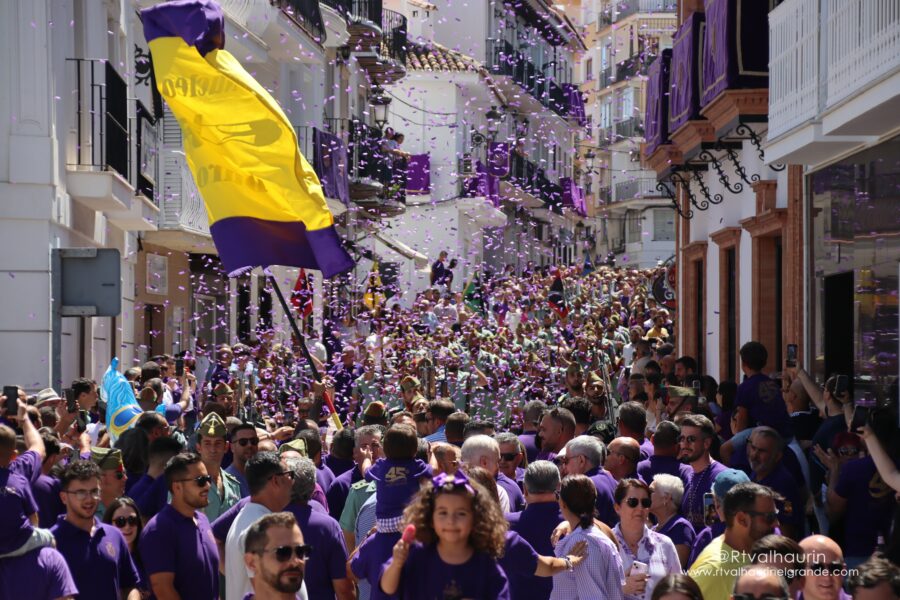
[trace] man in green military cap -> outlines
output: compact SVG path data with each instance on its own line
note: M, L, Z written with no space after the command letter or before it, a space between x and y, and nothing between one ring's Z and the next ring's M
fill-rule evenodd
M226 438L227 430L224 421L216 412L210 412L200 423L197 433L198 440L197 447L198 452L212 482L208 498L210 503L202 510L211 522L239 501L241 497L239 480L221 468L222 461L227 448Z
M121 450L114 448L91 447L91 460L99 466L101 475L100 480L101 497L96 512L97 518L102 519L106 508L116 499L124 495L127 478L124 467Z

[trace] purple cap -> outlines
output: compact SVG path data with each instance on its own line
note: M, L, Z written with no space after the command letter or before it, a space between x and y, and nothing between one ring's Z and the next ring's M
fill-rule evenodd
M179 403L173 403L172 404L166 405L164 413L166 420L170 425L175 423L182 414L182 409Z

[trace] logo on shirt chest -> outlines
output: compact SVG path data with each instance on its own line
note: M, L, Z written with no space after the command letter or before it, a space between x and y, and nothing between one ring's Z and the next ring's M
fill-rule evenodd
M104 549L108 556L115 560L117 556L116 555L116 549L113 543L108 540L104 545Z

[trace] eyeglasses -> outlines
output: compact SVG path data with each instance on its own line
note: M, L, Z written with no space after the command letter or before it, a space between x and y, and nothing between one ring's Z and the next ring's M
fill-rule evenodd
M698 436L694 435L680 435L678 439L679 442L686 442L690 444L694 443L699 439Z
M100 499L101 495L101 491L100 488L94 488L89 490L73 490L75 491L64 490L63 489L64 493L74 496L79 501L84 501L89 497L93 499Z
M284 476L291 480L293 480L295 476L294 472L289 470L285 471L274 474L270 479L279 476Z
M759 596L750 593L738 594L737 593L732 596L733 600L789 600L783 596L778 596L770 594L763 594Z
M813 572L813 574L829 575L840 574L845 567L845 562L838 560L827 562L828 563L818 562L811 563L807 565L807 570Z
M261 554L270 552L274 554L277 561L280 562L286 562L291 559L294 555L301 560L305 560L309 558L314 548L310 545L303 544L305 545L287 546L283 546L272 549L265 549L260 552Z
M637 508L639 503L643 508L649 508L651 505L651 498L643 498L639 499L634 497L630 497L625 500L626 505L631 508Z
M501 452L500 457L502 461L510 462L514 460L518 455L519 457L519 453L502 453Z
M211 476L206 475L204 476L198 476L194 478L191 478L176 480L178 482L186 482L190 481L194 482L197 486L202 488L207 486L211 484L213 480Z
M243 438L235 441L236 443L242 447L246 447L248 444L254 446L258 446L260 440L257 436L253 438Z
M779 510L775 510L777 511L771 512L747 511L747 513L754 517L758 516L763 518L766 523L770 525L775 523L778 519Z
M553 459L554 464L558 466L562 466L566 465L569 461L571 457L565 456L558 456Z
M132 515L127 517L117 517L113 519L113 523L116 527L121 528L127 526L137 526L141 520L136 516Z

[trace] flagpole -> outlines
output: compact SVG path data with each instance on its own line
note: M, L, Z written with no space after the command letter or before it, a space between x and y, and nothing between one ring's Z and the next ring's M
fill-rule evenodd
M322 377L317 368L305 343L305 338L297 324L293 314L282 292L274 275L268 273L268 278L288 319L294 334L298 339L303 354L311 370L314 380L318 383L322 384ZM323 396L326 404L331 412L331 417L338 431L343 429L341 422L329 393L324 389Z

